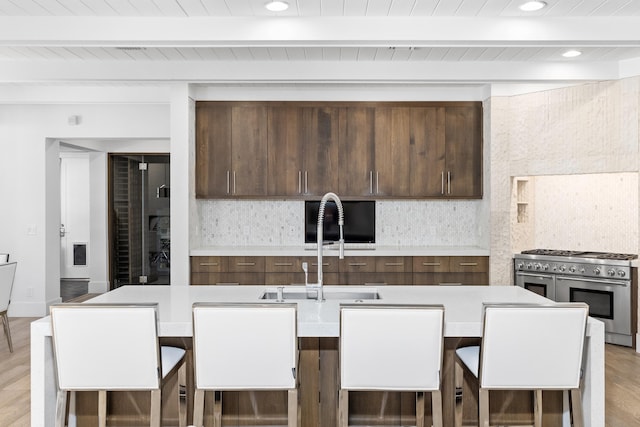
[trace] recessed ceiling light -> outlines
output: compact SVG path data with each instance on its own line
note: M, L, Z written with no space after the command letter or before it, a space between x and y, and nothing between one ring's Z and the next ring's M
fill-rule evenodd
M571 58L579 56L583 53L582 52L578 50L568 50L561 55L566 58Z
M524 3L518 7L523 11L528 12L535 11L539 10L543 8L547 5L547 3L543 1L529 1L525 3Z
M289 4L287 2L283 1L270 1L265 4L265 8L273 12L281 12L286 10L289 8Z

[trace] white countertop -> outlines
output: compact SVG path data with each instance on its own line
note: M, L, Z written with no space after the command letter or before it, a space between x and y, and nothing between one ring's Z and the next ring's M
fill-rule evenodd
M385 246L373 244L345 244L345 256L489 256L489 249L475 246ZM223 246L216 246L193 248L190 252L190 256L315 256L317 252L315 243L296 246L239 246L235 247ZM324 248L324 256L337 256L338 250L338 245L329 245Z
M413 304L418 303L445 305L445 337L481 337L482 303L547 303L551 301L517 286L371 286L377 290L381 299L364 301L372 303ZM191 307L194 302L262 302L278 304L274 300L260 300L265 290L275 291L276 287L254 286L125 286L91 299L90 303L130 303L157 302L159 306L159 336L191 336ZM308 300L289 300L298 304L298 334L302 337L339 337L339 302L355 302L355 300L326 300L320 303L313 299ZM338 289L353 290L357 287L341 286L325 286L327 292ZM48 328L48 317L37 321L45 323L44 328Z

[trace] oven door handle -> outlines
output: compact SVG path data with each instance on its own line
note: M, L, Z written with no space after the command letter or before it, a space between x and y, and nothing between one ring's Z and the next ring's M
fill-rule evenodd
M553 279L554 276L546 274L537 273L517 272L516 271L516 276L520 276L533 277L549 279Z
M586 282L590 283L611 285L627 287L629 286L630 282L629 280L613 280L599 279L583 278L579 278L564 276L557 276L555 280L564 280L578 282Z

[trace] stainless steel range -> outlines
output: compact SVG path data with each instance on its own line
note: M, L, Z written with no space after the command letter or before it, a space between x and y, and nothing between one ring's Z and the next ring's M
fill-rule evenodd
M526 250L514 256L514 276L515 284L559 302L586 302L590 308L590 315L604 322L605 326L605 341L609 343L635 347L635 337L637 330L637 285L636 268L632 268L632 261L639 257L635 254L628 254L540 249Z

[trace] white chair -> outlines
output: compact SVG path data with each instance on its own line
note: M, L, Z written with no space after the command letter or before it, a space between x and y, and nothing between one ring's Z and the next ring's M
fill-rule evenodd
M416 392L416 426L424 427L424 392L431 392L433 426L442 427L441 375L443 355L444 306L413 305L355 304L340 306L340 340L339 344L340 370L340 383L338 418L340 427L347 427L349 414L349 391L405 391Z
M544 305L530 305L488 304L484 306L484 321L481 345L456 349L456 363L479 381L479 427L489 427L489 390L530 390L534 392L534 426L542 426L542 390L570 390L573 426L583 426L583 419L580 387L584 344L589 307L581 302ZM461 425L458 418L455 425Z
M3 323L4 329L10 352L13 352L8 315L7 314L10 302L11 295L17 263L13 262L9 263L0 264L0 317Z
M161 389L164 381L177 374L181 385L186 379L185 350L176 347L160 346L157 333L157 304L128 305L124 304L60 304L51 307L51 322L56 372L59 390L56 411L56 427L62 427L65 423L68 392L83 391L98 391L98 421L100 426L106 426L107 391L121 391L126 390L147 391L151 392L150 426L161 426L162 411ZM186 425L186 408L178 402L180 425Z
M298 399L296 378L298 358L297 333L297 304L284 304L240 303L236 304L196 303L193 307L193 350L195 381L194 425L199 427L203 426L205 391L214 391L214 426L220 427L222 418L222 394L226 391L251 390L286 390L288 394L288 427L295 427L298 423Z

